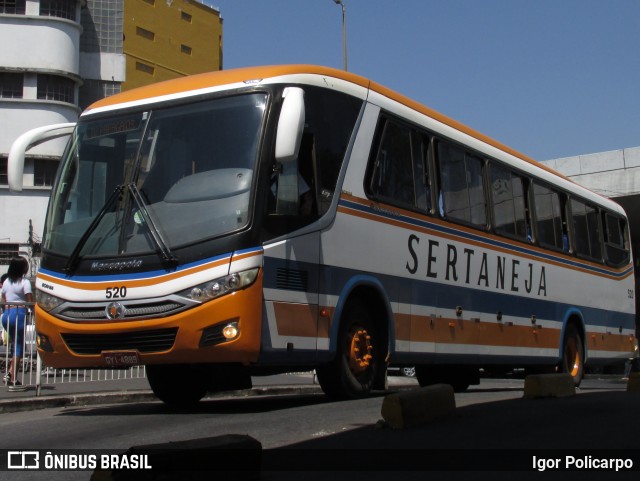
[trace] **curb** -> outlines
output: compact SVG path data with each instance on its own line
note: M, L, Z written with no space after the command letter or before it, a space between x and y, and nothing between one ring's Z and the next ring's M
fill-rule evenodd
M91 405L115 403L152 401L157 399L151 391L116 391L114 392L104 392L80 394L55 395L7 400L0 400L0 414L7 413L60 407L86 406Z
M130 390L128 391L110 391L76 394L56 395L0 400L0 414L41 409L65 407L76 407L105 404L110 404L134 402L160 402L155 396L151 390ZM230 397L242 398L275 395L303 395L324 394L320 386L316 385L292 385L260 386L247 390L225 391L206 395L202 400ZM388 392L414 390L417 386L409 385L389 386Z

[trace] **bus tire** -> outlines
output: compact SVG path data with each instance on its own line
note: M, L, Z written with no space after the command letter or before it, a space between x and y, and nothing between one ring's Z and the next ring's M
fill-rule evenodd
M157 397L172 408L181 409L187 409L195 406L207 392L206 378L200 370L188 365L149 365L145 367L148 381L152 390Z
M363 397L369 394L373 388L382 360L382 350L381 341L371 314L362 302L357 301L348 303L345 309L344 316L339 329L336 357L332 362L318 367L316 371L318 380L325 394L334 399L351 399Z
M568 324L564 336L561 362L559 368L560 372L570 374L573 378L575 386L579 386L584 374L584 351L582 338L574 324Z

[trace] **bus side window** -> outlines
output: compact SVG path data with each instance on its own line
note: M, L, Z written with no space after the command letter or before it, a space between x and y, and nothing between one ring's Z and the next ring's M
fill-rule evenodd
M526 205L526 187L524 179L507 168L491 161L490 165L491 177L491 194L493 209L494 229L500 234L517 238L521 240L531 240L531 233Z
M338 180L353 131L363 102L348 95L310 86L304 86L305 125L297 160L293 160L289 166L296 175L289 178L290 184L297 183L297 205L292 207L283 215L279 214L276 201L278 192L280 175L283 170L283 165L274 164L270 166L265 206L266 219L264 233L267 239L287 233L313 222L328 212L339 196L334 195L339 191Z
M485 228L487 224L485 195L483 177L483 159L469 153L457 146L443 141L438 141L437 148L441 195L438 200L440 212L444 217L474 225L481 228Z
M558 192L540 184L537 182L533 182L533 199L535 218L535 235L536 239L542 246L549 247L569 253L569 243L567 227L565 216L566 209L563 206L563 200Z
M428 165L430 146L430 139L426 136L414 131L412 134L412 143L415 187L416 195L416 205L420 211L431 212L432 207L431 190L431 186Z
M609 264L613 266L620 266L629 262L629 252L625 220L606 211L604 215L604 225L605 243L606 257Z
M571 204L572 226L575 240L576 252L579 256L598 260L602 260L602 247L600 239L600 227L597 209L577 199L571 199Z
M383 201L387 200L395 204L414 207L416 205L415 196L411 138L411 129L406 126L387 120L384 126L380 143L376 155L369 185L373 196Z

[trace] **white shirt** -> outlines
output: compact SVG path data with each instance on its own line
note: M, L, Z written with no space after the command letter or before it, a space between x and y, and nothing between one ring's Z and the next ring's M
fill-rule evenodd
M29 280L23 277L22 279L17 282L12 282L7 278L2 286L2 293L7 303L16 302L26 302L26 294L32 294L32 289Z

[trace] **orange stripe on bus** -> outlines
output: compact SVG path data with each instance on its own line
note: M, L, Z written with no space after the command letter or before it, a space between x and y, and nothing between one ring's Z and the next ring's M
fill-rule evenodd
M284 336L315 337L318 335L318 305L312 305L293 303L275 302L273 303L276 319L276 323L279 335Z
M492 251L513 255L577 271L615 280L623 280L632 275L632 270L622 277L618 277L613 274L598 274L586 268L571 266L561 262L547 259L541 260L534 254L528 254L520 252L515 252L506 248L497 247L481 241L470 240L461 236L439 232L425 227L418 226L399 220L395 220L379 215L367 213L344 206L338 206L338 212L347 215L353 216L372 221L419 232L454 241L461 241L468 244L488 249ZM613 272L622 272L626 269L612 269L607 266L586 261L580 260L585 266L591 266L601 269L607 269ZM507 239L489 234L485 234L489 240L502 242L511 245L515 248L523 248L515 244L511 244ZM410 215L409 211L394 208L401 215L418 220L425 220L416 216ZM455 229L469 234L478 235L478 232L455 224ZM532 245L526 245L526 249L548 255L550 253ZM450 228L454 226L429 217L429 222ZM578 258L565 256L570 262L577 262ZM550 254L560 256L560 253L553 252Z
M224 265L229 263L230 257L210 263L205 264L167 274L162 274L158 276L146 279L132 280L102 281L97 282L89 281L72 281L50 276L41 272L38 275L39 279L49 282L68 287L92 291L97 290L102 290L108 287L112 287L116 281L119 285L124 285L129 288L150 286L162 282L166 282L199 272Z

